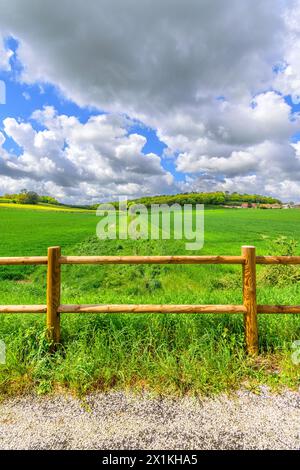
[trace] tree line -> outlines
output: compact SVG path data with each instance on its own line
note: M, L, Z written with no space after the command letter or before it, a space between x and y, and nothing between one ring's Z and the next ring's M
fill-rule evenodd
M149 208L153 204L164 204L171 205L176 203L181 205L188 204L194 205L199 204L221 206L225 205L232 206L239 206L243 203L272 204L281 204L280 200L272 197L246 193L242 194L235 192L231 193L218 191L219 192L204 192L198 193L194 192L188 193L182 193L174 195L162 195L143 197L131 200L128 201L128 206L135 204L142 204ZM64 205L54 198L50 196L40 195L36 192L23 189L20 193L12 194L5 193L0 199L9 201L13 203L26 204L37 204L41 203L59 205ZM83 207L87 209L96 209L99 204L93 204L95 205L77 206L72 207ZM111 203L114 207L118 208L120 202L113 202Z
M29 191L26 189L22 189L20 193L10 194L8 193L4 194L3 198L13 203L24 204L33 204L33 205L41 203L60 205L60 203L54 198L50 196L39 195L39 194L34 191Z
M135 204L142 204L149 208L153 204L165 204L170 205L178 203L179 205L190 204L194 205L199 204L223 206L223 205L234 206L239 206L243 203L272 204L281 204L280 200L276 198L254 194L248 194L246 193L242 194L235 192L231 193L227 192L203 192L199 193L194 192L190 193L182 193L174 195L160 195L148 197L143 197L131 200L128 201L128 206ZM111 202L117 209L120 202ZM97 205L96 205L90 207L97 209Z

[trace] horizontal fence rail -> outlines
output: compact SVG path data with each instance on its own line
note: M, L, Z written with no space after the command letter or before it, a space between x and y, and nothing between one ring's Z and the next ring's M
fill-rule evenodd
M63 304L58 307L58 313L217 313L222 313L237 314L246 312L246 307L243 305L211 305L181 304L177 305L173 304L160 305L152 304L72 304ZM285 305L257 305L257 314L296 314L300 313L300 305L295 306ZM0 313L33 313L47 313L47 304L41 305L12 305L0 306Z
M0 305L0 313L47 313L47 305L4 305L6 306Z
M0 266L3 265L46 265L48 262L48 258L45 256L35 256L31 257L0 257Z
M183 313L241 313L246 312L246 308L242 305L187 305L189 304L177 305L172 304L166 305L156 305L150 304L146 305L132 304L127 305L125 304L112 304L108 305L100 304L98 305L60 305L59 312L66 313L108 313Z
M62 264L243 264L245 259L241 256L66 256L60 257L59 262Z
M256 265L279 265L300 264L300 256L256 256L254 246L243 246L241 256L62 256L60 247L48 247L48 256L6 257L0 257L0 266L7 265L47 265L47 302L43 305L0 305L0 313L46 313L48 334L54 345L60 342L60 313L117 313L121 314L132 313L167 313L188 314L192 313L239 314L244 315L246 349L249 354L258 354L258 337L257 314L300 314L300 305L256 305ZM243 272L243 305L191 305L185 304L181 305L165 304L161 305L143 304L95 304L64 305L60 303L61 285L61 267L64 264L181 264L224 264L241 265Z
M270 265L271 264L281 264L286 265L291 264L296 265L300 264L300 256L256 256L256 264L266 264Z

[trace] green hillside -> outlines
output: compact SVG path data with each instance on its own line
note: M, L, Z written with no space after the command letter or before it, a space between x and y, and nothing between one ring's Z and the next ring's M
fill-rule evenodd
M274 204L281 203L280 200L272 197L255 194L245 194L222 192L203 192L199 193L193 192L191 193L181 193L174 195L163 195L144 197L136 199L130 200L128 204L143 204L148 207L152 204L164 204L171 205L176 203L181 205L188 204L194 204L216 205L216 206L225 205L239 206L243 203ZM115 205L118 206L118 202L114 202ZM95 204L94 208L97 208Z

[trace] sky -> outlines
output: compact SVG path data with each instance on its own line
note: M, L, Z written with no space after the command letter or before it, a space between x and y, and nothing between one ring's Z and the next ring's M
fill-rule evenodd
M232 191L271 195L286 201L300 202L300 0L90 0L0 0L0 194L17 192L24 188L56 197L62 202L81 204L115 200L120 196L132 197L195 191Z

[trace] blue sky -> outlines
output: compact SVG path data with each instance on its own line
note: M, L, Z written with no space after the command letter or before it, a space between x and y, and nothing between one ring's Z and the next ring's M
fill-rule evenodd
M101 7L88 0L85 6L77 2L71 12L65 0L54 8L49 0L45 0L41 10L33 0L28 0L26 9L21 0L3 0L0 22L0 79L6 84L6 104L0 104L0 193L19 190L24 187L55 195L65 202L85 203L111 199L121 196L135 197L143 195L196 191L233 191L269 194L285 200L300 200L300 106L299 102L300 89L300 31L297 25L300 18L300 1L284 4L279 0L249 1L232 0L230 15L224 4L216 0L207 3L191 0L184 9L181 2L166 0L163 5L156 2L130 0L130 5L117 0L114 8L103 0ZM64 24L58 21L58 17L69 19Z

